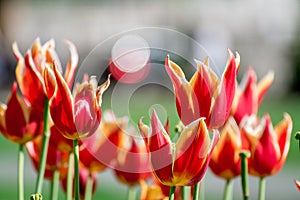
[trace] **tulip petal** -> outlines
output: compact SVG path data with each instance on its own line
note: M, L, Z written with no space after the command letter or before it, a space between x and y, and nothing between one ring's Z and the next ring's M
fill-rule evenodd
M74 109L75 125L77 130L80 135L82 134L83 137L87 134L93 130L95 131L98 127L100 123L101 112L100 108L97 108L94 101L95 100L94 89L92 85L86 82L84 82L77 88L75 96L75 100Z
M184 185L198 173L202 167L205 162L208 152L210 148L210 139L209 134L204 121L204 118L200 118L187 126L182 132L177 141L176 146L176 150L174 167L173 171L174 177L174 183L180 185Z
M51 99L53 96L55 91L56 85L56 81L55 76L52 69L51 70L49 66L46 66L44 72L43 70L43 75L45 88L44 90L48 97L48 99Z
M232 117L229 117L220 134L220 138L213 152L211 160L209 165L212 171L217 175L228 180L234 178L240 174L240 162L239 153L242 149L241 135L240 134L239 128L235 121Z
M190 180L187 184L188 185L194 185L202 180L203 176L204 176L207 169L209 165L214 148L218 141L220 136L218 131L216 130L214 130L213 133L213 137L210 144L209 150L206 156L206 159L202 166L194 178Z
M220 91L217 97L216 98L215 103L212 109L210 118L207 121L209 129L217 128L223 125L228 117L230 113L231 106L234 98L236 87L236 78L237 68L234 56L230 50L228 49L229 56L226 68L223 74L221 81Z
M278 143L280 148L281 156L280 160L277 165L278 166L276 170L279 170L283 165L287 157L289 151L290 143L290 138L292 130L292 120L289 114L288 113L284 113L284 119L275 126L274 130L276 134L278 139Z
M68 40L65 41L69 48L70 54L70 58L67 65L64 77L70 89L72 88L74 77L78 63L78 61L79 59L77 50L74 44Z
M270 72L268 72L267 75L264 76L260 81L257 86L258 100L258 104L259 106L265 94L272 84L274 79L274 72L272 71Z
M240 84L236 95L235 100L238 101L238 105L234 109L233 107L232 112L238 124L240 123L243 117L247 115L251 115L253 113L257 113L258 107L258 103L257 105L258 98L256 89L256 81L257 79L255 71L251 68L249 67Z
M24 101L17 95L17 84L15 81L12 87L11 96L10 96L7 104L7 108L5 114L5 119L6 129L3 133L7 138L11 138L13 142L14 141L20 143L24 143L31 139L31 136L27 135L26 137L27 122L29 121L29 110L27 113L26 111L28 108ZM19 120L14 120L17 118Z
M197 96L196 102L192 102L194 103L192 104L199 105L199 113L194 113L195 117L203 117L208 118L211 110L211 106L213 97L216 90L219 84L219 81L217 77L214 72L210 69L203 63L199 62L198 64L198 68L194 75L193 76L190 81L190 84L193 89L193 93Z
M163 126L159 120L157 116L155 111L153 111L151 119L151 135L149 139L149 143L150 157L154 173L160 182L166 185L168 185L172 184L172 176L173 178L172 171L173 162L172 151L172 144L168 134L165 131Z
M265 115L263 119L261 119L265 121L265 127L264 131L257 144L256 145L252 145L252 153L251 157L249 161L249 171L251 175L263 177L270 174L271 173L281 157L280 148L277 142L277 137L274 132L270 117L269 115Z
M107 90L110 84L110 79L111 75L109 73L107 80L101 85L97 88L96 95L98 106L101 106L102 102L102 97L103 93Z
M56 79L56 86L54 94L49 103L50 105L50 111L51 117L54 123L64 136L70 139L74 139L78 138L78 136L76 128L74 122L74 101L71 93L67 85L62 76L57 70L56 63L54 66L54 72Z
M32 105L37 105L44 106L45 97L43 87L43 79L41 75L36 68L36 67L33 61L30 51L29 50L25 56L25 60L21 59L19 59L15 73L16 73L16 78L18 82L21 91L24 97L26 97ZM32 92L32 91L36 91L37 92Z
M191 87L189 82L186 80L183 72L178 65L173 62L169 60L169 56L167 56L165 63L166 69L173 84L175 94L176 98L176 105L178 114L185 125L195 120L198 116L195 116L195 114L199 114L199 108L198 104L193 102L197 102L197 98L193 91L192 87Z

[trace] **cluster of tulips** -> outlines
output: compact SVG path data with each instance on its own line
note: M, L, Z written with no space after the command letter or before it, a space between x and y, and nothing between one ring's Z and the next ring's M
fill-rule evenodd
M290 115L284 112L282 121L273 127L271 117L266 113L261 119L257 113L264 96L274 80L274 74L270 72L258 82L255 71L249 67L239 85L236 80L240 65L240 56L228 50L228 60L221 78L216 75L209 66L208 58L203 62L197 61L197 68L191 79L187 80L182 69L167 56L165 63L165 69L173 85L177 111L180 121L176 127L171 127L169 122L161 122L158 115L153 109L150 125L146 125L141 117L136 128L131 125L127 116L116 116L111 110L101 111L102 95L110 84L110 75L100 87L95 76L84 76L82 83L73 83L79 58L76 48L70 41L66 42L70 51L70 57L64 72L55 49L55 41L51 40L42 45L38 38L24 56L18 49L17 45L13 43L13 51L17 60L16 79L6 105L0 105L0 130L4 137L19 145L18 160L18 200L24 200L24 178L23 169L25 148L37 172L36 188L30 199L42 199L44 178L52 182L51 199L56 200L60 184L66 194L66 199L91 199L96 188L97 174L108 168L113 169L116 179L130 187L128 199L136 199L135 192L131 190L137 185L141 186L140 200L177 199L199 199L200 184L208 168L217 176L227 181L223 199L232 199L232 180L241 175L244 200L249 197L247 182L247 174L258 177L260 181L259 199L265 199L265 178L278 172L284 164L289 150L292 121Z

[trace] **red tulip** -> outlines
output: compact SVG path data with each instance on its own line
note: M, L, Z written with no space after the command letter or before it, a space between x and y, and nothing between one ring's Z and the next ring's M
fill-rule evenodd
M220 138L218 142L213 151L211 160L209 165L211 170L218 176L227 180L231 179L239 175L240 175L240 161L239 154L242 149L242 144L240 132L239 128L233 118L229 117L228 121L225 124L220 133Z
M139 126L141 134L149 140L146 144L149 148L150 158L153 171L156 177L162 184L170 186L176 186L193 185L199 182L205 174L207 168L214 148L219 138L218 132L214 131L213 134L213 139L210 139L209 133L203 118L194 121L184 128L176 143L172 143L168 133L166 131L154 111L151 120L151 129L140 121Z
M151 174L149 159L149 157L144 144L142 147L133 137L129 137L129 140L124 140L122 141L126 144L131 144L129 148L125 149L121 149L119 150L115 166L114 167L114 172L119 181L120 181L126 184L131 185L139 184L141 180L146 180Z
M12 90L10 96L8 99L7 106L3 104L0 107L0 130L5 137L11 141L20 144L24 144L29 141L33 139L42 133L43 129L43 109L36 107L32 107L28 101L24 98L20 97L17 93L17 83L13 83Z
M257 79L255 71L250 67L249 67L240 84L236 93L231 112L238 124L240 123L243 117L247 115L249 116L252 114L257 114L258 108L265 94L270 87L273 81L274 77L274 73L270 72L266 75L257 83Z
M44 177L49 180L53 180L53 175L55 170L59 170L60 172L60 179L66 177L68 168L68 159L69 153L67 152L59 151L53 143L49 143L47 154L46 164ZM42 137L40 136L34 140L27 143L26 142L26 147L28 154L32 161L34 167L37 172L39 167L40 161L40 155L42 148ZM52 136L51 134L50 139Z
M189 82L187 81L183 72L180 67L173 62L167 56L165 63L166 69L173 84L176 100L177 111L180 117L182 122L186 125L199 118L205 117L205 121L209 130L216 128L218 128L224 124L230 113L231 106L233 101L236 88L236 77L239 67L239 61L240 59L239 54L236 54L236 59L230 50L228 50L229 56L227 65L220 81L215 73L208 67L208 59L205 63L199 62L197 70Z
M76 87L74 97L72 96L71 92L67 83L62 76L54 64L53 72L54 70L54 76L49 68L45 68L44 76L46 89L49 98L50 112L51 117L55 125L66 138L74 140L77 139L81 139L88 136L92 134L96 131L99 126L101 118L101 107L102 95L104 91L108 88L110 82L108 77L106 82L102 85L98 87L97 82L95 77L91 77L89 81L85 81Z
M20 87L22 93L30 102L34 106L39 106L44 107L46 96L44 90L44 82L42 74L46 66L52 66L55 61L58 65L61 70L60 62L58 57L55 51L55 45L54 40L50 40L42 46L39 39L36 39L32 47L26 53L24 57L21 54L16 43L13 44L13 48L14 54L18 62L16 69L16 78ZM78 60L77 50L74 45L70 41L66 41L70 51L71 57L68 63L67 68L65 75L65 78L69 86L71 87L73 83L74 74L77 66Z
M276 173L281 169L285 162L286 158L288 154L290 143L290 137L292 129L292 121L289 115L286 112L282 121L273 128L273 126L269 115L267 114L260 120L254 115L244 118L241 123L241 133L243 137L243 147L251 152L251 157L248 159L249 163L249 173L254 176L263 177L272 175Z
M124 136L123 128L127 127L128 119L126 118L117 118L112 111L105 111L104 114L103 119L100 126L95 133L90 137L86 138L82 140L82 146L80 152L79 151L80 156L80 160L83 165L92 172L99 172L105 169L109 166L113 166L113 162L116 158L118 149L121 148L121 142Z

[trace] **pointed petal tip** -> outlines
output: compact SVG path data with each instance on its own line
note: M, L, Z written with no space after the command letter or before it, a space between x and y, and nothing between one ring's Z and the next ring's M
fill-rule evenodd
M14 81L12 85L11 93L15 94L17 92L18 86L16 81Z

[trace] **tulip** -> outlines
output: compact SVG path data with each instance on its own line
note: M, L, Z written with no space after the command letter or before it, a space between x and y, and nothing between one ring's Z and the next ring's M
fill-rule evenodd
M239 128L235 121L233 117L230 116L224 126L221 130L220 134L220 138L213 152L211 160L209 166L213 173L219 177L225 179L226 183L224 195L224 199L231 199L232 193L232 179L240 175L240 159L239 154L242 149L242 144L240 132Z
M155 111L153 111L151 119L151 128L143 124L141 119L139 122L139 128L142 135L147 138L147 144L150 152L150 159L153 171L156 177L162 184L170 186L187 186L196 184L201 180L205 173L212 155L212 152L219 138L219 133L216 131L213 132L213 139L210 139L208 130L204 121L204 118L199 118L184 128L176 143L172 143L168 133L166 131L156 115Z
M58 56L55 51L55 44L54 40L49 40L42 46L38 37L35 41L31 48L26 53L24 57L20 52L16 43L13 44L13 48L14 54L18 62L16 69L16 78L19 85L22 93L29 101L32 105L44 107L46 98L44 91L44 82L42 74L46 66L52 66L55 61L58 65L61 70L60 62ZM66 41L70 51L71 56L66 68L65 78L70 88L72 87L74 76L75 71L78 63L78 56L76 48L70 41Z
M125 134L123 130L126 127L128 122L128 118L117 118L113 112L109 110L104 112L102 121L99 127L95 133L91 136L82 140L82 145L81 149L79 153L80 154L81 162L90 172L99 172L103 171L107 166L112 167L115 160L117 156L118 149L121 148L123 138Z
M16 81L13 84L11 93L8 99L7 105L1 104L0 107L0 132L9 140L15 143L19 144L18 159L18 199L23 200L24 198L24 146L27 142L32 140L43 133L43 110L39 107L32 107L30 103L24 98L18 95L17 92L18 87Z
M273 175L277 173L281 169L284 164L288 154L290 143L290 137L292 129L292 121L290 116L286 112L284 115L284 119L273 128L270 116L267 113L260 121L254 114L249 117L244 117L240 125L241 129L243 148L248 150L252 153L249 159L249 173L254 176L260 177L260 182L259 199L265 199L265 177Z
M208 60L203 63L198 61L198 67L196 71L189 82L187 81L181 68L167 57L165 63L167 72L172 81L176 98L176 103L177 111L184 125L186 125L199 118L204 117L207 126L209 130L218 128L224 124L230 113L231 106L233 101L236 88L236 77L239 67L240 59L239 54L236 54L236 59L230 50L228 50L229 56L226 67L221 79L220 81L217 76L208 66Z
M214 149L210 163L210 167L214 174L218 176L227 180L234 178L240 174L240 163L239 154L242 149L242 144L239 127L237 125L235 121L231 116L225 124L220 133L220 138L215 148Z
M43 129L43 114L41 109L32 107L28 101L17 94L18 87L16 82L14 82L11 92L10 96L8 99L7 105L1 104L0 107L0 130L3 135L9 140L15 143L24 145L27 142L32 140L42 133Z
M273 128L270 116L267 114L260 120L253 115L243 120L241 126L241 130L244 137L243 144L244 148L248 149L251 153L251 157L249 159L249 173L254 176L263 177L272 175L278 172L282 167L286 159L289 150L290 142L290 138L292 127L292 121L290 116L286 112L284 115L284 119Z
M235 95L234 101L232 106L231 113L234 117L238 124L240 123L243 117L248 115L249 116L252 114L256 114L265 94L270 87L274 79L274 73L270 72L267 74L257 83L257 79L255 71L250 67L249 67L247 71L243 77L241 82L238 87L237 91Z
M51 69L45 68L44 76L46 89L49 98L50 112L51 117L55 125L59 129L63 136L69 139L73 140L77 139L81 139L90 135L94 133L97 129L100 123L101 117L101 107L102 95L104 91L108 88L110 82L108 77L106 82L102 85L98 87L97 84L96 77L92 77L76 87L74 97L72 95L67 83L62 76L55 65L54 66L53 70L54 74L52 74Z
M145 180L151 175L150 170L150 166L148 154L146 150L145 145L141 146L133 137L129 137L128 140L124 140L122 141L126 144L131 144L129 148L124 149L120 149L118 153L118 155L116 163L114 167L114 172L119 181L128 185L131 186L135 185L140 183L141 180Z

